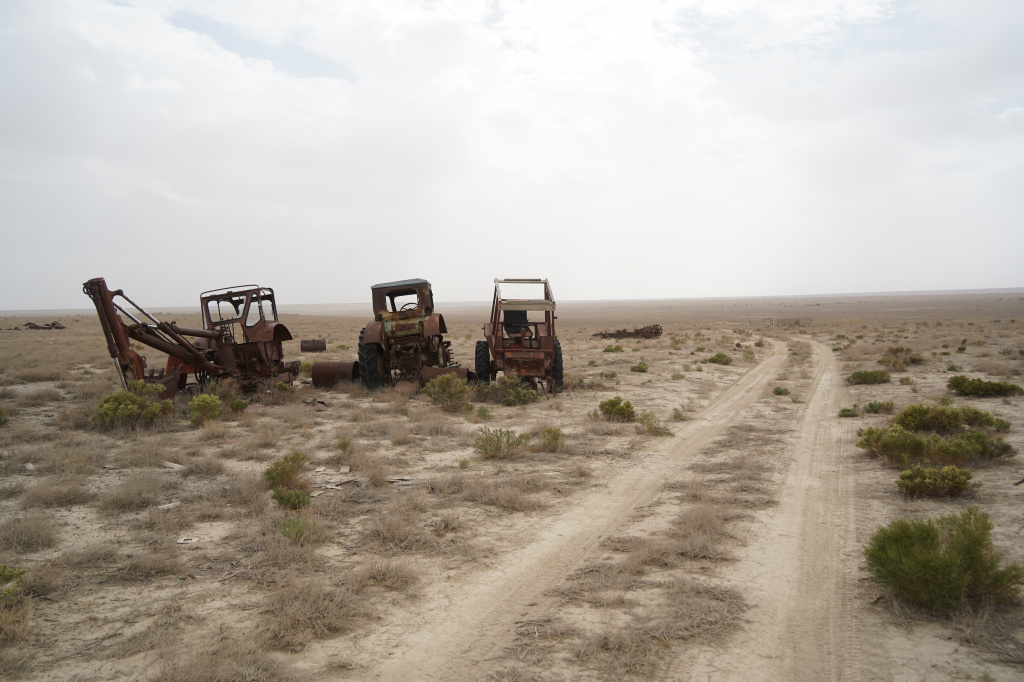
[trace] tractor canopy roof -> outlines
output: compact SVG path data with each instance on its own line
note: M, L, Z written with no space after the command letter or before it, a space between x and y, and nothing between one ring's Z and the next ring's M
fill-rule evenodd
M427 280L421 279L409 279L405 280L375 284L371 286L371 290L386 289L401 287L414 287L420 285L425 285L430 288L430 284Z

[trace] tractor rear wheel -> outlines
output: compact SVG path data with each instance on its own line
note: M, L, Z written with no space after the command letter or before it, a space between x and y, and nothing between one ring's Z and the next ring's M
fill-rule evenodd
M562 351L560 343L557 339L554 343L554 355L552 367L552 377L554 380L554 387L556 392L562 391L564 387L564 372Z
M360 369L360 376L365 387L369 389L378 389L383 387L381 364L382 353L380 345L375 343L364 343L365 328L360 332L358 346L358 357Z
M475 369L479 383L489 384L491 380L490 353L488 343L484 340L479 340L476 342L475 355Z

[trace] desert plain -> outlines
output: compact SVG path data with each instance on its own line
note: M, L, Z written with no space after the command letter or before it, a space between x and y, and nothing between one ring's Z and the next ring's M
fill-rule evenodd
M972 467L974 486L959 499L914 499L901 495L894 482L900 472L856 445L860 428L888 425L892 415L862 412L867 403L892 401L896 408L951 399L945 383L953 373L1020 384L1024 367L1024 293L1001 292L657 301L570 302L559 305L557 329L565 357L566 391L521 405L494 404L471 394L468 408L451 414L420 395L342 384L322 390L300 381L292 392L254 397L248 408L195 427L186 418L188 396L177 398L172 416L144 429L102 429L92 419L101 398L120 388L95 315L85 312L57 317L66 330L12 330L27 321L50 322L45 313L0 318L0 525L0 564L25 571L16 602L0 619L0 678L32 680L1019 680L1024 676L1024 622L1020 605L984 606L940 616L902 603L867 577L862 550L876 528L900 517L933 518L973 505L992 517L994 545L1006 561L1024 561L1024 466L1019 455ZM310 313L283 305L281 318L295 338L284 345L287 360L351 360L370 310ZM307 458L301 475L312 496L307 508L288 512L273 501L262 476L270 465L295 451ZM484 304L443 305L455 357L469 367L487 310ZM848 385L851 372L874 368L889 347L906 347L924 359L879 385ZM1024 443L1024 398L953 398L1013 423L1004 440L1019 451ZM616 396L631 402L642 421L622 424L601 419L598 404ZM595 332L658 323L665 331L655 340L593 338ZM520 447L498 455L481 450L480 436L500 430L520 434ZM326 338L328 353L301 354L299 339ZM155 314L199 327L197 313ZM151 367L162 366L164 355L145 349ZM771 324L785 318L810 318L808 325ZM730 357L729 365L706 362L718 352ZM857 405L858 417L837 416Z

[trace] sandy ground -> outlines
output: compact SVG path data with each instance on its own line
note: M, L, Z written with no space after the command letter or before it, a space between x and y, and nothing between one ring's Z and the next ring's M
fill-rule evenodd
M1024 356L1024 300L1006 295L564 304L558 315L570 390L521 407L474 402L472 412L449 416L421 396L302 386L292 395L201 428L189 427L181 403L170 422L150 431L99 431L87 418L115 383L96 320L85 315L60 318L68 330L12 331L21 318L0 318L0 405L10 422L0 429L0 510L8 543L0 547L0 563L26 570L23 620L7 626L0 650L0 675L6 679L370 679L391 680L566 679L779 680L802 679L1021 679L1024 633L1019 605L936 617L894 601L863 572L862 549L876 528L900 516L934 517L972 504L992 515L996 548L1009 560L1024 562L1024 489L1019 458L973 470L979 487L960 500L912 500L897 494L897 473L855 446L858 428L888 424L886 414L839 419L838 409L872 401L933 402L943 397L951 363L968 375L1020 383ZM285 315L296 340L285 345L289 359L352 359L362 316ZM259 479L268 464L297 449L309 458L304 474L318 494L301 514L280 512ZM878 368L877 358L890 346L910 347L926 359L881 386L848 386L846 378L853 370ZM655 435L592 417L599 402L618 395L659 419L672 435ZM531 446L510 460L486 460L473 448L482 427L532 434ZM456 357L468 364L485 309L463 306L446 315ZM1020 449L1024 399L960 399L1014 423L1005 440ZM658 322L666 328L659 340L618 342L623 352L604 352L613 342L590 338L594 331ZM297 518L317 529L303 540L286 539L281 528ZM566 441L555 453L541 449L542 428L560 428ZM327 338L328 354L301 355L298 339ZM765 318L814 316L808 327L768 327ZM19 546L16 531L29 521L44 546ZM700 362L718 351L734 360L726 366ZM314 412L301 401L321 397L328 409ZM648 372L629 371L642 359Z

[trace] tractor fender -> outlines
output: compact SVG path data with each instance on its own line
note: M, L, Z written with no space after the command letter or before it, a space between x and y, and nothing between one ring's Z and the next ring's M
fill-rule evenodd
M441 335L447 333L446 326L442 315L438 313L434 313L427 318L424 323L424 336L428 337Z
M371 321L366 325L363 337L363 344L372 343L384 345L383 323L379 321Z

